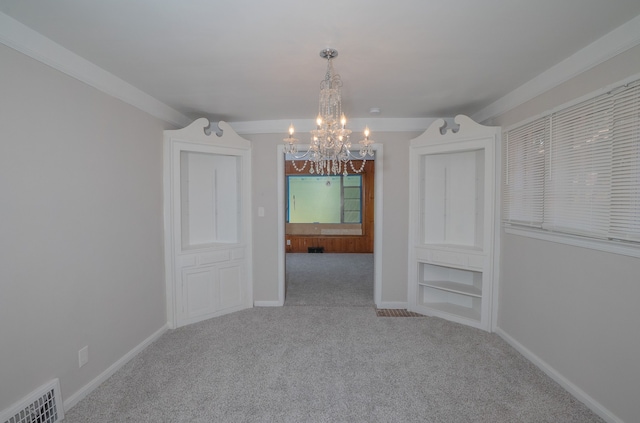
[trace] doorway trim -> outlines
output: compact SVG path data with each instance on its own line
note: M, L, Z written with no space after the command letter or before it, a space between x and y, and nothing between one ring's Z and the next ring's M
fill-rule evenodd
M377 308L381 305L382 301L381 297L382 285L382 246L383 238L382 234L383 222L383 145L375 142L372 146L375 153L374 202L374 302ZM286 250L285 243L285 160L284 145L277 145L277 198L278 206L277 210L278 228L278 257L277 261L278 265L278 305L283 307L285 299L285 252ZM305 148L309 146L299 146Z

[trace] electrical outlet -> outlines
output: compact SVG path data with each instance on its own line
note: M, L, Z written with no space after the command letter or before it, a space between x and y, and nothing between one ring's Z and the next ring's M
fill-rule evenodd
M290 246L291 244L291 240L289 239L286 240L286 245Z
M79 350L78 355L79 363L79 367L81 367L85 365L88 361L88 346L86 346Z

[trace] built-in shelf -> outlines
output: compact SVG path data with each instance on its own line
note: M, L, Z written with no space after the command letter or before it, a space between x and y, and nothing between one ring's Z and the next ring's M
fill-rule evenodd
M429 281L425 282L418 282L419 285L436 289L468 296L482 298L482 290L479 288L461 283L454 282L448 281Z
M483 276L482 272L472 270L421 262L419 265L416 307L424 309L430 314L439 314L437 312L445 312L451 314L456 314L467 319L480 320L482 304L482 292Z
M495 246L495 230L498 218L496 211L496 157L500 131L498 127L488 127L477 124L465 116L459 115L454 120L460 127L455 131L443 130L444 121L438 120L424 133L411 141L410 154L411 193L410 230L409 308L419 313L436 316L491 331L491 312Z
M456 317L461 317L465 319L469 319L475 321L481 321L481 315L480 311L473 308L466 307L453 304L445 302L440 303L425 303L424 306L429 308L434 311L449 314Z

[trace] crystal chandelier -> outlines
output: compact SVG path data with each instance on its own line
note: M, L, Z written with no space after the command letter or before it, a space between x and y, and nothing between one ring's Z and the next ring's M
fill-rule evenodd
M321 83L321 88L319 98L319 111L316 121L316 129L312 130L310 145L307 151L299 152L297 141L293 136L295 130L292 124L289 128L289 135L285 140L285 153L291 156L294 168L299 172L303 171L309 163L309 172L321 175L328 174L348 174L348 165L354 173L362 173L368 156L373 157L373 141L369 139L369 130L367 126L364 131L364 139L359 141L360 147L358 156L351 152L351 145L349 138L352 131L346 128L346 118L341 109L341 89L342 83L340 75L334 72L332 61L339 53L334 49L325 49L320 52L321 57L327 59L327 70L324 79ZM362 160L361 166L357 169L351 160ZM305 160L304 164L300 169L296 164L295 160Z

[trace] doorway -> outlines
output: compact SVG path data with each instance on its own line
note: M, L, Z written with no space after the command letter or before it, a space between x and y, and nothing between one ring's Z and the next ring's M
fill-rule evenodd
M383 145L374 143L373 147L376 157L374 162L375 174L373 183L374 187L373 213L375 217L373 223L375 236L373 240L373 252L371 256L373 272L373 301L375 305L379 305L381 301L381 286L382 264L381 256L383 239L382 232L382 199L383 192L382 188L383 176L382 170L383 160ZM286 256L288 249L286 243L286 186L284 146L280 145L277 149L278 187L278 283L279 287L278 298L279 305L284 305L286 292L285 288L286 274ZM309 256L317 256L314 254L302 254Z

